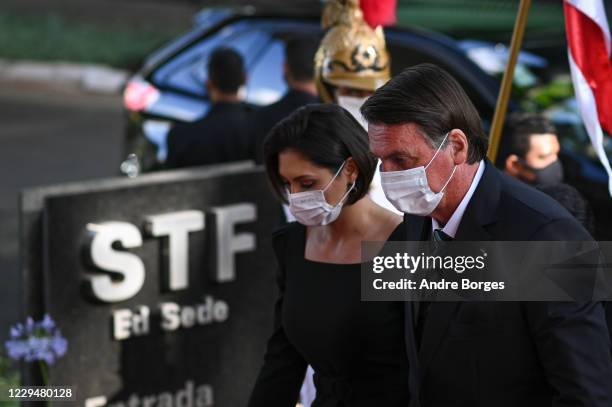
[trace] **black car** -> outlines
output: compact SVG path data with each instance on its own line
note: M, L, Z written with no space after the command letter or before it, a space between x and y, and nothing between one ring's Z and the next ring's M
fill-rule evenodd
M128 125L125 141L125 154L134 153L139 157L141 168L146 171L162 167L166 154L166 136L173 123L197 120L208 112L210 104L204 84L206 80L205 62L211 50L220 45L233 47L243 55L248 72L248 81L245 100L256 105L265 105L278 100L286 90L282 72L283 62L283 40L292 35L298 33L322 35L319 16L305 17L293 17L255 13L250 9L233 10L221 9L210 9L197 16L195 28L149 57L142 68L127 84L124 94L124 103L128 113ZM423 62L436 63L451 72L466 89L485 120L489 120L492 116L499 84L496 79L487 74L468 58L455 41L442 35L426 32L396 28L386 28L385 34L392 61L392 72L397 72L406 67Z
M260 13L249 7L240 9L215 8L207 9L196 15L193 29L151 55L145 62L141 70L130 79L124 91L124 103L128 117L124 143L124 155L135 154L141 171L150 171L163 168L167 152L166 137L173 123L194 121L206 115L210 105L205 85L207 74L205 66L209 53L219 45L233 47L243 55L248 73L246 101L256 105L266 105L279 99L287 89L282 76L284 40L295 34L323 35L320 25L320 16L293 16L285 14ZM493 115L500 83L499 78L488 73L469 56L470 41L457 41L441 34L428 31L395 27L389 27L384 30L392 64L392 75L411 65L426 62L437 64L451 73L465 89L481 115L485 129L488 129ZM589 153L590 144L577 116L573 113L568 132L567 115L559 124L563 152L561 157L566 170L566 180L582 192L590 202L599 221L600 237L612 236L612 220L609 216L611 203L607 189L607 176L601 165ZM517 106L511 101L509 111Z

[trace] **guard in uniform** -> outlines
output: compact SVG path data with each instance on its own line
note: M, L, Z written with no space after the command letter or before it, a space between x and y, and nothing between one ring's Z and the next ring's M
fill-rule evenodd
M371 94L390 79L390 57L387 51L382 25L372 29L366 22L358 0L330 0L323 9L322 26L327 31L315 56L315 80L319 96L325 102L336 103L348 110L367 131L367 124L363 119L359 109ZM369 195L377 204L396 213L401 214L386 198L381 186L379 168L372 182Z

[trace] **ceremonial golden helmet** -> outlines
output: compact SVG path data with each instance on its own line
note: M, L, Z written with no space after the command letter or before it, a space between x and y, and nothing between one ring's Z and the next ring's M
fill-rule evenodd
M315 81L320 98L326 102L334 102L333 86L343 86L360 90L373 91L388 81L390 77L390 59L387 52L382 26L372 29L364 20L362 12L359 6L359 0L328 0L323 12L322 21L322 29L328 29L315 56Z

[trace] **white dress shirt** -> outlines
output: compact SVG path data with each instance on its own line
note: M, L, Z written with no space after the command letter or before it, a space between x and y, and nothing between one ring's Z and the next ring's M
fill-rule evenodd
M442 228L442 232L453 238L455 237L464 213L469 202L475 191L475 190L479 183L484 171L485 164L483 160L481 160L476 173L467 192L456 209L455 210L444 227ZM439 223L432 217L432 232L437 229L441 229Z

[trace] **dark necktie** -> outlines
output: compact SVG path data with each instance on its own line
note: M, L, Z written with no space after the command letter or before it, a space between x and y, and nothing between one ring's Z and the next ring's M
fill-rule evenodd
M427 316L431 303L431 301L424 300L419 302L417 316L416 332L417 344L420 347L422 341L422 337ZM432 241L432 254L436 254L443 246L445 242L451 241L454 239L440 229L434 229L431 235Z
M447 234L441 229L435 229L432 234L434 243L438 243L445 242L454 240L453 239L453 238Z

